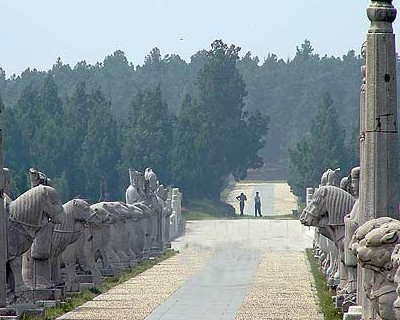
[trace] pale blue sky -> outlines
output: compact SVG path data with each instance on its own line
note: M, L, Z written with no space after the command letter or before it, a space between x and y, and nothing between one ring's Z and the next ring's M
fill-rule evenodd
M0 65L9 77L13 73L19 74L28 67L44 70L50 69L58 57L73 67L78 62L84 60L88 63L93 64L118 50L124 51L129 61L136 65L141 64L152 48L158 47L163 55L174 53L188 61L193 54L202 49L209 49L211 43L216 39L222 39L225 43L240 46L243 54L250 51L262 60L270 53L275 53L282 59L292 58L304 39L309 39L318 54L340 56L353 49L358 53L369 25L365 10L369 4L370 0L241 0L87 0L0 0L1 23L0 32ZM400 36L400 22L396 21L394 24L395 30Z

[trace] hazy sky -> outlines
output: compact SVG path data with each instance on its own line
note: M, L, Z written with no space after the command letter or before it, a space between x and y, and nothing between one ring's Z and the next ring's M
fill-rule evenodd
M191 55L202 49L209 49L212 42L216 39L222 39L225 43L240 46L242 55L249 51L262 60L270 53L275 53L282 59L293 58L297 47L306 39L310 40L317 54L341 56L353 48L358 53L369 25L365 11L371 0L184 0L53 0L0 0L1 23L0 32L0 65L9 77L13 73L19 74L28 67L44 70L50 69L58 57L73 67L78 62L84 60L88 63L93 64L118 50L124 51L129 61L136 65L141 65L145 57L154 47L158 47L163 55L174 53L189 61ZM394 22L395 32L400 35L400 22Z

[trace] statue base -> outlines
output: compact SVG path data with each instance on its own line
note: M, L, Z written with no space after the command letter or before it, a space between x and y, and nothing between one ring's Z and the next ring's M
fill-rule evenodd
M343 320L362 320L362 306L350 306L348 312L343 314Z
M95 287L95 284L93 283L79 283L79 291L81 292L86 290L90 290L90 289Z
M122 269L118 268L102 268L104 269L99 269L100 272L102 277L119 277L122 273Z
M30 303L35 301L52 300L61 300L62 296L62 293L60 289L55 288L51 288L49 289L38 289L30 290L23 292L15 298L17 304L18 303Z

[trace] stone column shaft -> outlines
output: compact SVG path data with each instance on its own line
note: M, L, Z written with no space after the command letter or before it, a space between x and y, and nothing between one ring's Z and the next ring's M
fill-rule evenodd
M366 49L366 68L365 101L361 101L360 119L361 133L360 156L360 225L371 219L386 216L398 218L397 207L398 200L397 175L397 107L395 38L393 33L392 24L396 17L396 10L392 4L392 0L373 0L367 10L367 14L371 24L367 34ZM365 291L358 295L361 301L363 312L362 316L363 320L374 320L378 318L370 301L366 296ZM363 268L362 273L363 286L375 281L373 273ZM362 287L358 283L358 288Z

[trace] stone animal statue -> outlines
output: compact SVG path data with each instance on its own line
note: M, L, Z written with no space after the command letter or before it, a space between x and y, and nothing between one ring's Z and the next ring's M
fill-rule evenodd
M51 240L54 224L49 224L39 230L36 235L31 247L23 256L23 274L30 283L33 288L38 289L47 288L52 286L51 281L50 263L51 251ZM31 188L41 185L48 186L52 186L51 181L44 173L30 167L29 174L31 184Z
M394 309L394 302L398 299L397 288L397 284L394 279L398 270L394 266L393 261L397 262L398 254L395 249L400 243L400 221L387 217L383 217L375 219L369 220L357 229L352 238L350 245L362 267L374 271L373 282L368 284L368 287L364 288L367 297L372 303L374 310L382 320L394 320L399 319L396 315L399 311Z
M96 224L96 219L94 219L95 213L90 207L88 203L81 199L73 199L64 204L63 208L66 214L66 218L63 223L55 225L53 230L51 244L51 274L52 284L58 285L62 283L60 272L61 253L71 244L77 241L84 232L85 231L85 227L92 223Z
M101 202L93 206L100 207L107 211L109 215L113 218L114 223L111 224L110 233L110 244L111 248L116 254L119 258L120 262L127 262L136 257L133 251L130 246L130 231L127 227L128 222L134 219L138 219L142 218L142 210L134 205L130 205L120 202Z
M323 186L316 190L311 201L303 211L300 217L300 220L303 225L317 227L320 233L334 242L339 252L340 270L340 279L339 289L343 288L345 285L347 271L343 263L344 261L344 252L343 241L345 234L344 218L352 209L356 200L351 194L335 186Z
M100 257L105 267L109 267L109 258L106 253L110 239L109 234L109 227L111 220L107 212L104 209L93 207L93 204L90 208L90 219L86 221L84 230L76 241L68 245L65 250L61 253L62 260L65 266L67 276L67 280L65 284L67 291L79 291L79 286L77 280L76 266L80 270L86 273L90 273L95 284L99 283L101 279L101 275L99 270L96 265L96 262Z
M10 204L10 217L6 220L7 232L7 271L8 281L11 291L17 295L21 292L27 289L22 277L22 254L29 250L36 236L40 230L48 226L49 224L62 223L65 218L65 214L57 191L53 187L39 185L25 192ZM48 239L49 243L52 240Z

